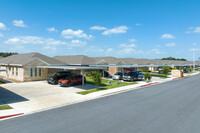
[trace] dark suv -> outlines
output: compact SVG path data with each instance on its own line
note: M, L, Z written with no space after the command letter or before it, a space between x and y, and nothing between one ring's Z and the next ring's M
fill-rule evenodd
M66 71L60 71L62 72L58 72L54 75L47 78L47 82L50 84L58 84L58 80L65 78L71 74L70 72Z
M143 78L143 73L140 71L132 71L130 72L125 75L124 74L123 80L128 80L132 82L136 80L142 80Z

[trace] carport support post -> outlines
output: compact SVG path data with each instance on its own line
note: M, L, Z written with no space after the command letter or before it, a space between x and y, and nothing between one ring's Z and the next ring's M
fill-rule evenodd
M102 70L103 74L102 72L103 79L104 77L104 70Z
M124 70L122 66L122 75L124 78Z
M82 76L82 86L84 86L84 74L85 76L84 70L81 70Z

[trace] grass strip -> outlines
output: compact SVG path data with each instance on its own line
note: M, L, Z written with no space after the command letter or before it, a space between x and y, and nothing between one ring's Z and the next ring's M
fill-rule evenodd
M104 90L111 89L124 86L130 85L137 84L136 82L120 82L113 80L102 79L101 88L97 88L89 90L78 92L76 93L80 94L85 95L90 93ZM89 84L94 85L94 83L90 77L86 77L86 84ZM110 83L107 82L109 81Z
M10 106L8 105L0 105L0 110L14 109Z

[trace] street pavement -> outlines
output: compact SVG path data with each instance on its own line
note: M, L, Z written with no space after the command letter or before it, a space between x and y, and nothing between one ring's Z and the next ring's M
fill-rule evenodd
M18 117L6 120L0 121L0 132L5 133L131 133L199 133L200 131L200 74L197 75L183 78L160 84L126 92L97 99L75 104L54 109L41 112Z

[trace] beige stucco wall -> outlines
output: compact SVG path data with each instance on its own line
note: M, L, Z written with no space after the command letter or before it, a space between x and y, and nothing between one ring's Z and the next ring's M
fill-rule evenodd
M43 62L37 59L29 63L24 66L23 67L24 71L23 75L24 79L24 81L29 81L42 80L46 79L48 76L48 69L43 69L42 67L41 72L41 76L39 76L39 68L36 67L39 66L43 66L48 65ZM37 77L35 74L35 68L37 68ZM32 77L31 74L31 67L32 69Z
M0 72L0 76L10 79L18 80L19 81L23 81L23 73L24 71L22 66L1 66L2 69L6 69L6 71ZM18 68L18 73L17 71Z
M149 71L158 71L159 68L157 67L149 67Z
M7 77L7 71L1 71L0 74L0 76L5 77ZM1 69L7 69L7 67L5 66L0 66Z

